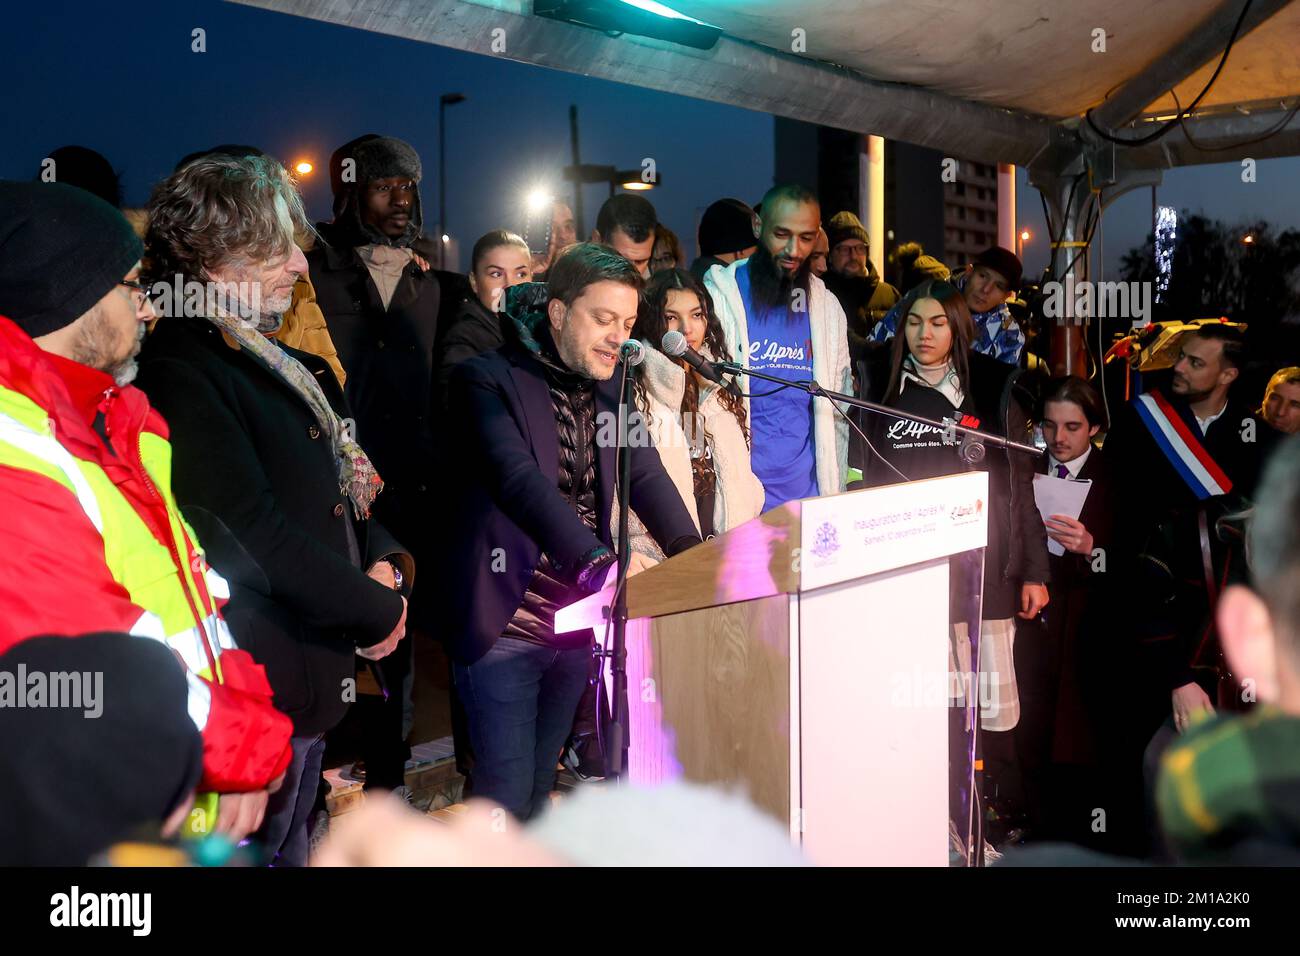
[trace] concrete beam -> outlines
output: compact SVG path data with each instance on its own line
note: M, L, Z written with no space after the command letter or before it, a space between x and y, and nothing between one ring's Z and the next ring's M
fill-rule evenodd
M624 83L930 147L960 158L1027 165L1049 142L1053 123L1044 117L991 107L913 86L872 80L852 71L725 36L708 52L629 35L610 37L596 31L528 15L522 0L499 0L495 6L455 0L227 0L245 5Z

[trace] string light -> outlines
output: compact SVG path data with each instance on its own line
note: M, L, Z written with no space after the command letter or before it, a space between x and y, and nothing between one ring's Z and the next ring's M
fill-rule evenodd
M1163 303L1171 278L1173 257L1176 244L1176 236L1177 214L1175 208L1168 206L1159 206L1157 210L1154 238L1154 252L1157 275L1156 279L1155 300L1157 304Z

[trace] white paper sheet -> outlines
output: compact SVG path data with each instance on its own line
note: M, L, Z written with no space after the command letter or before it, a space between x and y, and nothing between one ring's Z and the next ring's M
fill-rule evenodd
M1064 479L1042 474L1034 474L1033 485L1036 504L1044 520L1054 515L1064 515L1077 520L1080 514L1091 485L1091 480ZM1049 536L1047 540L1050 554L1059 556L1065 553L1064 546Z

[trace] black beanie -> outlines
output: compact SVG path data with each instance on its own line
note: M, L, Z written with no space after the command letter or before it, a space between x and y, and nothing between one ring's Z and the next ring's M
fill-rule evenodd
M33 338L53 332L76 321L119 283L143 255L143 245L125 217L110 204L82 189L59 183L35 183L0 181L0 315L12 320Z
M1000 274L1006 281L1011 291L1019 291L1022 277L1022 264L1018 257L1007 249L997 246L993 246L980 253L973 261L973 265L988 268Z
M740 199L724 198L713 203L706 209L701 218L698 233L700 255L705 256L738 252L756 245L757 241L753 232L753 210Z

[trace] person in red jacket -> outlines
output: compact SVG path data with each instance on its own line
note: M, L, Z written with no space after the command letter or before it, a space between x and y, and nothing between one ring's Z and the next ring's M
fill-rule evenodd
M290 760L291 721L271 705L271 690L262 667L234 644L219 610L227 592L179 512L170 489L170 450L167 426L140 390L131 386L141 339L153 312L138 278L142 245L121 213L88 192L62 184L0 182L0 494L6 505L0 531L0 653L33 636L119 631L166 643L184 668L189 689L188 712L203 736L203 769L198 791L219 794L215 821L200 814L191 818L192 829L215 829L239 840L259 826L269 797Z

